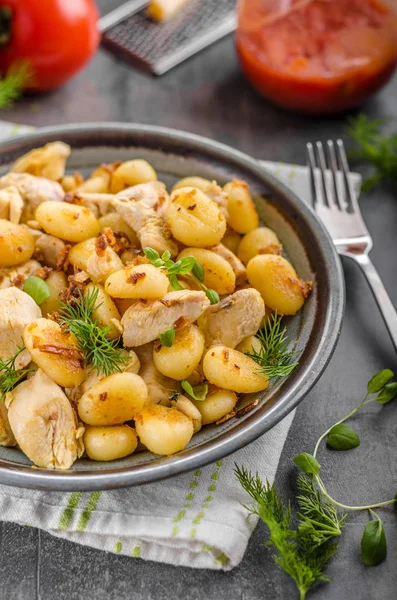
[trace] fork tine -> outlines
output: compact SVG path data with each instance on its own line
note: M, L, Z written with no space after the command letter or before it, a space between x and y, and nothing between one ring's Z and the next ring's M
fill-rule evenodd
M348 205L355 210L359 210L356 196L353 192L350 184L349 175L350 171L345 150L343 141L339 138L336 142L337 146L337 153L338 161L343 175L344 185L346 190L346 194Z
M316 142L317 153L321 178L323 197L324 204L329 208L333 202L333 198L326 180L326 172L327 168L323 146L321 140Z
M318 195L317 192L317 184L315 175L316 163L314 151L312 143L308 142L306 145L307 155L307 160L310 172L310 179L312 199L312 205L314 209L317 202Z
M332 140L328 140L327 142L329 161L332 177L334 192L334 201L338 209L341 210L343 205L343 200L340 193L337 180L337 174L338 168L334 144Z

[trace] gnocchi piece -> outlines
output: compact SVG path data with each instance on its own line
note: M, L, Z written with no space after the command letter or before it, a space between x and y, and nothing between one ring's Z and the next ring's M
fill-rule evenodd
M86 374L83 365L84 355L78 348L77 341L73 334L63 331L57 322L44 318L40 318L24 326L23 338L26 348L30 354L32 359L54 382L63 387L76 387L80 385L84 379Z
M94 176L94 175L90 177L86 180L81 183L76 189L77 192L84 193L107 193L109 188L110 174L108 174L108 178L100 175Z
M170 347L163 346L159 341L154 344L153 351L153 361L157 369L164 375L178 381L181 381L188 378L199 365L204 349L205 342L204 335L196 325L191 325L176 330L174 344Z
M258 365L254 360L238 351L221 345L210 347L204 357L203 364L204 374L209 382L222 389L231 390L240 393L251 393L265 390L268 386L268 378L258 373Z
M232 411L237 403L238 398L235 392L227 389L219 389L207 395L204 401L196 401L192 400L192 402L199 411L202 418L202 424L204 425L216 422L224 416Z
M224 236L221 241L223 245L227 248L237 256L238 256L238 249L242 236L231 228L228 228Z
M92 238L74 245L69 252L68 258L70 263L75 267L86 272L95 283L104 283L109 275L123 268L123 263L115 251L109 245L104 249L97 247L97 238Z
M142 409L147 399L147 387L144 381L140 376L130 372L124 372L122 373L116 373L101 379L81 396L78 402L78 414L81 420L85 423L93 426L116 425L121 424L134 418L137 412Z
M261 254L281 254L282 248L281 244L275 232L267 227L259 227L246 234L241 240L238 247L237 254L238 258L246 265L254 257Z
M256 336L252 335L245 338L237 345L235 349L244 354L251 353L254 351L259 353L262 349L262 345L259 339Z
M208 188L213 183L209 180L198 176L188 176L176 182L173 187L172 191L182 188L190 187L191 188L197 188L205 193Z
M141 264L127 267L110 275L105 282L105 290L110 296L120 298L133 298L150 299L161 298L167 293L169 285L169 280L164 271L150 264Z
M99 224L102 232L106 228L110 228L114 232L120 232L125 234L131 243L135 246L139 247L139 241L136 234L133 229L129 226L119 213L115 212L112 212L99 218Z
M35 244L33 235L31 234L26 226L12 223L9 221L4 219L0 219L0 267L7 266L14 266L29 260L33 254Z
M34 216L41 226L47 233L71 242L80 242L99 234L100 228L98 221L90 209L82 206L61 202L46 201L39 205Z
M256 256L247 264L247 273L250 284L260 292L267 306L276 311L280 315L294 315L303 305L305 298L310 293L311 283L301 280L290 262L281 256L266 254Z
M167 222L175 239L188 246L203 247L215 245L220 242L226 230L226 219L216 204L198 188L190 187L176 189L171 195L170 202L167 208Z
M181 412L185 415L192 420L193 425L194 433L197 433L202 427L202 416L200 412L193 402L185 396L179 394L176 400L171 401L171 405Z
M150 182L157 181L157 175L154 169L147 161L140 159L137 159L124 162L116 168L111 177L110 191L113 195L129 187Z
M228 197L228 208L229 216L228 225L241 234L245 234L258 227L259 219L255 206L250 193L248 184L245 181L233 180L225 185L223 189L226 193Z
M85 449L89 458L96 461L111 461L125 457L133 453L136 449L138 441L136 433L134 429L127 425L101 426L96 427L88 425L85 427L84 440Z
M121 316L114 302L101 285L91 283L85 287L84 294L85 296L97 290L98 292L96 304L97 308L94 313L94 315L102 327L110 327L110 331L105 335L109 339L115 339L119 338L121 334L119 330L115 325L113 321L114 320L120 321Z
M50 296L45 301L41 303L40 307L44 318L49 314L58 311L60 307L60 293L69 286L68 285L66 274L62 271L52 271L46 280L46 284L48 285L50 292Z
M170 455L185 448L193 435L194 430L192 420L175 408L171 408L160 405L152 405L145 408L135 415L135 424L136 430L141 441L149 451L159 455Z
M204 269L204 284L209 288L214 290L219 294L229 294L234 291L236 282L236 277L232 267L226 259L212 251L200 248L185 248L178 256L178 260L188 256L192 256L201 264Z

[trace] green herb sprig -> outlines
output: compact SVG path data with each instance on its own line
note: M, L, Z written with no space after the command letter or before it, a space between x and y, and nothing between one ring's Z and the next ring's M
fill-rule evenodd
M12 65L8 70L5 77L0 82L0 109L8 108L20 97L24 88L34 83L34 74L30 64L26 61L18 62Z
M75 335L79 350L83 351L85 356L84 365L90 365L97 370L100 375L108 376L113 373L122 371L122 366L129 360L128 356L122 354L122 349L118 347L118 340L110 340L106 337L111 330L111 326L102 327L94 313L101 304L97 304L99 290L96 288L83 295L79 290L79 297L76 302L68 304L62 303L59 313L59 322L69 331Z
M17 347L17 350L13 356L6 360L0 359L0 399L3 400L6 394L11 391L19 383L30 373L34 371L32 368L16 369L16 362L21 353L26 349L23 345Z
M360 161L366 161L373 165L374 169L373 174L364 181L362 185L362 190L367 191L371 189L378 183L384 180L388 180L392 182L397 182L397 132L385 137L382 133L382 128L385 123L383 119L370 119L366 115L362 114L351 120L347 129L347 133L355 143L355 148L349 154L350 158Z
M153 266L160 268L165 268L169 276L171 286L173 290L179 291L184 289L178 280L177 275L181 275L195 283L206 295L212 304L218 303L220 299L216 291L206 287L204 283L204 270L201 264L196 261L194 257L189 256L181 259L176 262L172 261L170 252L166 251L160 256L158 252L152 248L148 247L143 250L145 255Z
M269 379L280 377L287 377L295 368L299 362L290 362L300 353L289 350L289 343L286 328L281 328L281 318L275 313L271 318L268 324L265 328L259 330L256 336L262 344L259 352L252 347L252 351L246 354L258 364L260 368L258 372Z
M165 331L166 332L161 333L159 337L161 345L167 347L172 347L174 343L176 333L174 328L169 329Z
M392 382L394 375L391 370L385 369L373 377L367 384L367 393L358 406L323 433L317 441L312 454L303 452L294 457L294 462L304 471L297 478L298 494L296 498L299 509L296 515L298 522L297 530L290 530L291 510L289 506L285 508L274 487L262 483L258 475L254 477L244 468L236 467L236 477L256 503L255 508L249 508L250 512L258 515L266 524L269 530L269 539L267 543L276 549L275 562L294 579L299 590L300 600L304 599L311 586L317 581L330 581L323 572L329 560L337 551L336 539L341 535L346 519L346 512L368 511L371 519L365 526L361 542L361 554L363 562L369 566L376 566L385 559L387 552L387 542L382 520L374 510L397 503L397 495L389 500L361 506L347 505L336 500L329 494L320 475L321 466L316 457L322 441L326 440L328 447L340 451L348 451L360 446L360 439L356 432L349 426L344 423L369 403L387 404L397 397L397 382Z
M188 381L184 380L181 383L182 389L188 393L191 397L197 401L204 401L208 393L208 384L200 384L193 387Z

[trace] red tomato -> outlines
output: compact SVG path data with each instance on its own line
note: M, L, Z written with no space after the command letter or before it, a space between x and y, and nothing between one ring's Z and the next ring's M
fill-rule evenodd
M34 73L34 89L49 90L57 88L83 67L96 50L99 43L99 33L97 25L98 11L94 0L0 0L0 17L11 10L10 33L9 40L0 49L0 70L5 72L13 62L28 60Z

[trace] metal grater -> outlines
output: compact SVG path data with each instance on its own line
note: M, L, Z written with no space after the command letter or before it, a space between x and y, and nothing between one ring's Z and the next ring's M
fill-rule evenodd
M103 33L102 42L105 47L125 60L134 64L156 75L161 75L234 30L236 26L236 17L235 10L236 0L191 0L171 19L163 23L155 23L146 16L146 11L141 7L148 2L138 0L138 3L130 2L102 18L101 26ZM135 9L140 11L125 17L125 13Z

